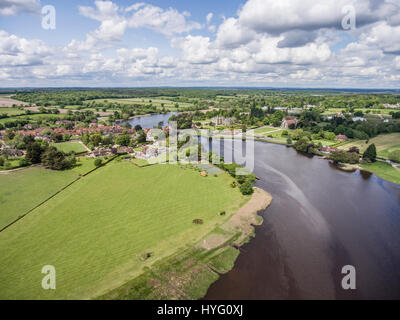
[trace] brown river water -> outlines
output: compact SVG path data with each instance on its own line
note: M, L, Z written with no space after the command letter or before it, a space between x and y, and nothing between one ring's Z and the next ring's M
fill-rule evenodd
M374 175L357 171L353 173L345 172L338 169L329 162L318 157L308 157L288 147L255 141L254 172L260 179L255 185L273 194L273 204L261 214L264 219L263 225L256 228L256 237L243 247L233 269L218 280L209 289L205 299L400 299L400 186L383 180ZM341 286L342 276L341 271L344 265L353 265L356 270L356 290L344 290ZM240 141L236 141L234 150L240 149ZM224 140L225 144L233 145L232 140Z

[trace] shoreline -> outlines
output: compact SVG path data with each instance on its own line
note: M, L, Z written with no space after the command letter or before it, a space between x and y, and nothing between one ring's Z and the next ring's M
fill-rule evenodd
M240 253L239 248L255 236L255 226L263 224L263 219L258 214L269 207L273 199L267 191L254 186L254 192L250 199L243 205L228 220L205 236L196 244L188 247L184 251L180 250L174 254L151 266L144 269L142 273L135 278L118 287L111 290L106 293L94 298L101 300L196 300L203 298L212 284L218 280L221 275L226 273L233 269L235 261Z

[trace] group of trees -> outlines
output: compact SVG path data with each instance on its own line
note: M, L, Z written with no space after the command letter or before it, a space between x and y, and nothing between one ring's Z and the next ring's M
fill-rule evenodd
M33 135L24 137L26 145L26 153L25 160L32 164L37 164L41 163L45 167L55 170L62 170L70 168L76 164L76 159L74 153L66 154L64 153L53 146L50 146L42 141L35 141Z

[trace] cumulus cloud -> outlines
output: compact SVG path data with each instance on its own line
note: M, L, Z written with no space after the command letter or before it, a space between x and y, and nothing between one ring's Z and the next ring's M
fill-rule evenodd
M0 0L0 15L9 16L11 16L19 14L24 12L33 13L37 13L39 12L40 0Z
M6 67L17 66L29 66L41 64L43 63L44 59L52 53L52 49L47 46L40 40L29 40L15 36L16 35L11 35L4 31L0 29L0 66Z
M150 4L138 3L127 8L125 11L133 14L127 18L129 27L136 28L144 27L158 32L167 35L179 34L188 32L194 29L200 29L201 25L197 22L187 21L191 14L187 12L181 13L172 8L164 9Z
M79 6L79 12L82 16L99 22L97 28L87 33L84 41L73 40L63 47L49 47L43 41L25 39L0 30L0 79L8 83L14 81L19 83L52 80L52 84L62 80L63 84L92 83L139 83L148 85L189 84L248 85L273 84L313 86L397 86L400 79L400 26L399 5L397 0L327 0L319 2L308 0L301 1L293 0L247 0L235 16L224 18L218 27L213 11L206 15L204 25L192 21L190 13L172 8L162 8L141 1L125 8L111 1L95 1L93 6ZM144 48L129 48L121 41L129 29L145 28L164 35L173 49L167 54L154 43ZM356 9L357 29L350 32L341 29L342 9L343 5L353 5ZM216 32L215 36L206 36L207 31ZM0 1L0 11L4 2L18 1Z

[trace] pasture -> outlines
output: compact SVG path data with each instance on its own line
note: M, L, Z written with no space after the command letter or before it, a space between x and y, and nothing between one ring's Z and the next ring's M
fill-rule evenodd
M127 161L114 161L82 178L7 229L0 233L0 298L15 299L84 299L96 297L122 285L142 273L143 268L159 260L195 244L218 225L222 224L248 199L241 195L238 188L231 188L230 184L233 180L228 174L224 173L218 176L201 177L198 171L174 165L161 165L139 168ZM57 290L42 290L41 285L42 277L41 270L44 265L52 265L56 268L57 282ZM203 219L203 224L194 224L193 219ZM36 191L31 191L27 195L32 200ZM14 201L21 198L20 194L14 194ZM226 216L218 215L222 210L226 211Z
M368 145L365 140L354 140L341 146L340 149L347 150L352 147L356 147L359 148L361 153L365 151L370 144L375 144L377 151L378 156L384 158L388 157L389 152L394 151L400 149L400 133L393 133L389 134L382 134L369 140Z
M56 148L59 150L66 153L73 152L75 152L75 154L86 153L87 151L85 147L80 143L71 141L72 142L68 142L54 143L50 145L57 147Z

